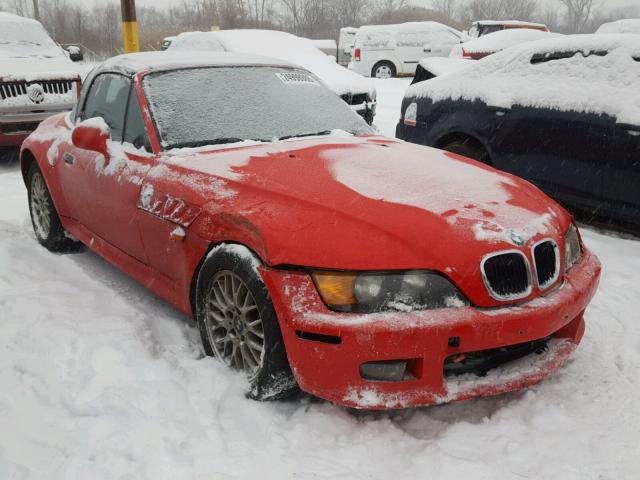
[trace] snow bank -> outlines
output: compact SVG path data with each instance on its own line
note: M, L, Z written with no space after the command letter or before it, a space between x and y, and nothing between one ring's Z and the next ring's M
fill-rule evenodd
M407 91L407 95L413 97L427 97L436 101L448 99L461 100L479 100L496 107L509 108L515 105L612 115L621 123L640 124L640 72L640 43L634 35L621 36L577 35L523 44L516 46L487 58L464 70L464 76L453 73L411 86ZM577 52L572 57L531 64L534 54L549 54L559 52ZM606 51L608 55L602 56L588 53Z

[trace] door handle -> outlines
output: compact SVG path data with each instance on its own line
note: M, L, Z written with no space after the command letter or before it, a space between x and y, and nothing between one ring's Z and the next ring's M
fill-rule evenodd
M63 155L63 159L65 163L69 165L73 165L75 162L75 156L68 152L65 152Z
M432 51L432 49L426 49L425 47L424 52L427 53L431 53Z

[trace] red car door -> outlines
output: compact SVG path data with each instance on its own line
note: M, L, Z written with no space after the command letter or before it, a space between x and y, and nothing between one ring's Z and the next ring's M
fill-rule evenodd
M131 80L119 74L106 73L98 76L94 79L79 113L80 120L98 117L103 118L111 130L108 159L99 153L79 148L68 142L61 146L59 153L62 157L59 165L61 182L70 214L92 233L118 249L146 263L146 257L137 222L137 208L143 179L154 161L154 155L145 153L144 148L149 142L138 132L141 121L134 117L141 115L138 108L127 108L130 103L138 104ZM131 144L136 137L139 148ZM130 132L126 132L128 122Z

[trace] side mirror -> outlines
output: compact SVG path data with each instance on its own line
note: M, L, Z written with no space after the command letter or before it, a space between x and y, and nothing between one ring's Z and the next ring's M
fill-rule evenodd
M106 159L108 158L107 151L108 153L107 143L112 135L109 127L102 118L97 117L86 120L82 122L74 128L71 139L74 146L83 149L96 152L102 154Z
M68 45L63 47L68 53L70 60L74 62L78 62L83 61L84 57L82 51L80 47L76 45Z

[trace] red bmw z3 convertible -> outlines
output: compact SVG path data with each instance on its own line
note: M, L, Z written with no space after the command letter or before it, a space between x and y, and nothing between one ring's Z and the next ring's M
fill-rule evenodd
M584 246L570 215L529 183L457 155L380 136L308 71L271 59L222 53L203 56L174 56L166 52L118 56L97 67L87 78L75 111L49 118L25 141L20 156L36 239L51 251L66 251L83 243L198 322L205 352L246 373L253 399L280 399L299 389L336 403L356 408L387 409L434 404L511 391L536 383L561 366L580 342L585 328L583 314L597 287L601 264Z

